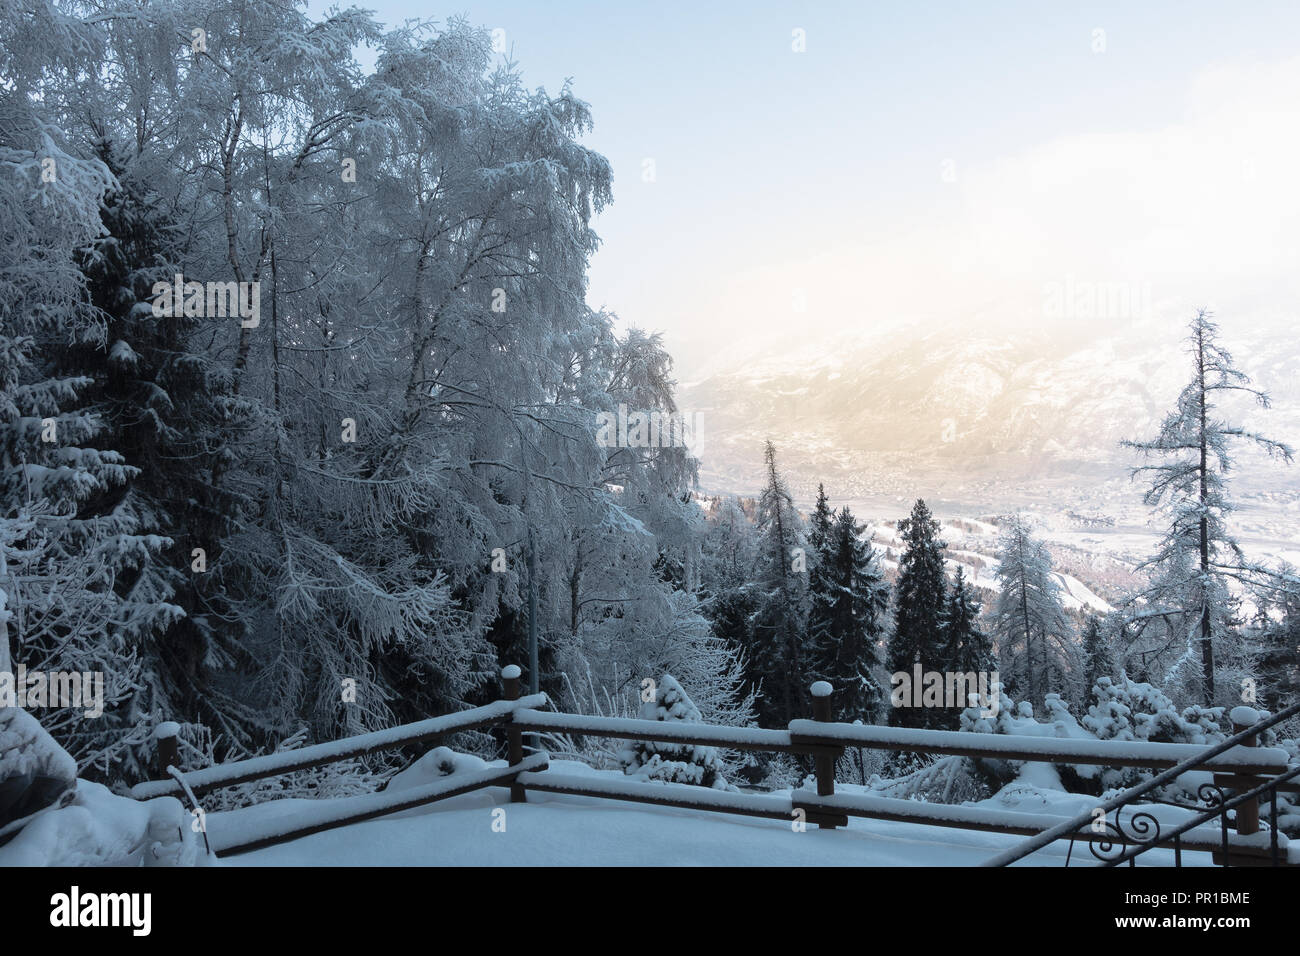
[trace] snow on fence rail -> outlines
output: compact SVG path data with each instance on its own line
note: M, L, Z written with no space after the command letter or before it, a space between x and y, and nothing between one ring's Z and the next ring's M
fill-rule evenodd
M836 743L811 740L796 742L789 731L628 718L602 717L521 709L515 713L513 720L523 732L556 733L575 733L622 739L650 740L683 744L720 746L728 749L809 754L836 753L843 748Z
M828 829L847 825L848 816L1023 835L1039 845L1054 840L1090 839L1092 832L1079 823L1051 815L835 793L834 765L846 746L980 758L1155 768L1213 771L1217 781L1236 785L1284 773L1288 756L1281 749L1013 736L842 724L830 721L830 685L820 681L812 686L814 720L792 720L785 731L538 711L548 700L545 694L520 696L519 668L503 669L504 699L479 708L297 750L214 766L171 779L139 783L131 791L139 799L184 793L182 782L198 793L445 736L460 731L501 725L506 731L508 764L396 794L378 793L331 802L213 841L219 855L250 850L494 785L510 786L511 802L525 802L527 789L787 820L802 812L806 821ZM564 733L808 755L814 758L816 791L801 788L790 795L737 793L686 785L602 779L548 771L545 751L524 756L523 735ZM160 726L159 761L165 771L175 761L175 724ZM1214 840L1192 831L1181 842L1184 849L1214 849ZM1230 842L1249 848L1251 829ZM1221 845L1226 855L1228 841L1225 818Z
M512 701L502 700L477 708L302 748L213 766L184 774L185 780L197 794L254 780L314 767L405 745L431 741L458 732L498 725L515 710L544 705L548 699L544 693ZM143 782L132 787L131 793L137 800L161 796L184 796L183 787L174 779ZM164 748L164 737L159 739L160 765Z
M794 741L813 740L866 748L974 757L1111 766L1128 766L1167 769L1204 753L1207 746L1191 744L980 734L970 732L822 723L808 720L794 720L788 725ZM1246 774L1280 774L1287 766L1287 752L1278 748L1249 748L1240 746L1194 765L1191 769Z

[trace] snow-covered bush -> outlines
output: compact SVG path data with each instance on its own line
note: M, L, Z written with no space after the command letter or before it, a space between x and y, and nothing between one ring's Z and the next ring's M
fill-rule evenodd
M111 793L106 786L84 779L79 781L72 802L40 815L21 829L9 842L0 847L0 869L19 866L179 866L216 865L216 858L210 854L192 813L175 797L161 797L143 802Z
M210 812L232 810L278 799L293 798L340 798L375 792L401 766L390 752L385 751L362 758L354 758L261 779L212 791L203 797L204 808ZM215 755L216 748L208 728L194 724L181 724L178 740L182 771L195 770L215 764L293 750L307 743L307 729L302 728L273 747L255 752L233 752L219 762Z
M761 766L761 776L758 783L760 789L771 792L797 789L806 779L807 773L795 755L778 753L770 756Z
M5 842L31 817L56 805L76 788L76 763L67 752L56 743L33 716L18 707L0 706L0 845Z
M32 715L17 707L0 707L0 868L19 866L165 866L207 864L214 862L194 825L194 818L178 800L169 796L142 802L111 793L104 785L76 777L77 762L59 745Z
M710 746L649 741L634 741L622 752L621 761L625 774L641 780L691 784L719 789L733 789L723 775L723 763L718 748ZM701 713L675 678L665 673L657 682L653 699L642 703L640 715L641 719L703 724Z
M996 716L984 717L979 708L967 708L961 715L960 730L971 732L1084 739L1181 743L1208 747L1227 738L1231 729L1223 708L1194 705L1179 710L1161 690L1123 675L1117 679L1102 677L1094 684L1092 696L1097 701L1077 721L1060 695L1046 695L1047 718L1038 720L1027 702L1016 703L1005 691L1001 691L1001 706ZM1067 790L1074 792L1098 793L1132 786L1151 776L1148 770L1131 767L1104 767L1061 763L1055 765ZM1022 762L999 760L976 760L976 766L995 784L1006 784L1019 774ZM1277 735L1270 730L1260 733L1260 745L1277 746ZM1173 787L1182 798L1195 800L1195 793Z
M975 760L957 756L946 756L903 776L887 779L872 774L869 785L873 794L892 798L917 800L934 803L957 804L990 796L993 789L986 774L981 773Z
M1097 739L1206 744L1223 739L1224 708L1193 706L1180 711L1164 693L1150 684L1133 681L1123 675L1117 679L1102 677L1094 684L1093 693L1096 701L1080 721Z

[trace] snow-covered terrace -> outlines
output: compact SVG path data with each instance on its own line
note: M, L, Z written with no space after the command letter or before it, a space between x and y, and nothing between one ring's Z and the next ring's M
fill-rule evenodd
M851 818L846 828L796 830L792 823L705 811L641 805L583 796L529 792L526 804L511 804L507 789L491 787L432 805L222 859L225 866L433 866L976 866L998 852L1021 842L1024 837L907 823ZM292 818L318 801L284 800L212 817L210 831L216 842L235 839L245 827L263 828ZM1026 802L1038 802L1051 823L1065 818L1082 798L1066 794L1025 793ZM601 779L620 780L619 773L597 771L578 763L552 761L553 773L584 776L597 787ZM1033 854L1019 865L1064 866L1069 844L1061 841ZM1173 866L1173 851L1153 850L1138 859L1140 865ZM1070 866L1097 864L1082 841L1074 847ZM1211 866L1209 853L1184 853L1183 865Z

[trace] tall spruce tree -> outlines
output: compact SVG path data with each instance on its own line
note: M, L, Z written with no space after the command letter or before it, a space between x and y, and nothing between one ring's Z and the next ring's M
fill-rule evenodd
M826 625L811 648L819 678L829 681L834 688L834 715L837 720L873 722L882 703L882 692L872 671L879 665L876 647L884 632L889 593L870 543L862 538L863 527L857 524L848 508L843 506L831 527L828 568L822 582L828 589L815 597L815 605L823 606Z
M832 527L836 517L830 506L823 484L819 483L817 500L809 520L808 543L814 557L821 557L827 554L831 548Z
M830 507L823 485L819 484L817 501L810 517L808 537L810 564L808 579L808 605L806 646L812 656L807 671L819 679L827 679L828 667L824 649L833 646L834 641L830 634L836 599L835 583L837 574L834 534L834 513Z
M748 656L752 683L762 682L763 696L758 705L759 721L771 727L787 723L797 715L797 705L804 695L805 667L802 644L805 635L806 613L805 607L807 558L800 521L784 478L777 468L775 447L769 440L765 447L766 483L758 503L758 530L760 541L756 576L759 598L751 629L752 644Z
M1300 579L1295 568L1285 564L1276 576L1277 585L1261 594L1257 640L1258 678L1255 682L1257 699L1268 709L1276 710L1300 699Z
M81 399L106 427L94 444L120 452L129 468L120 484L96 502L99 511L130 518L140 531L169 536L172 544L165 553L154 555L116 583L120 593L147 594L181 608L165 629L150 634L139 645L141 680L131 706L178 720L215 725L237 693L217 693L212 685L213 662L237 660L241 649L218 618L228 611L219 588L207 586L208 571L219 562L223 536L246 502L220 487L219 475L230 462L231 444L252 425L249 404L231 396L228 372L207 360L195 342L218 321L184 314L157 317L150 306L154 282L172 282L179 252L175 229L162 217L159 198L134 167L131 156L104 139L96 143L96 155L114 175L117 185L101 201L104 234L80 250L79 259L90 301L103 324L102 340L76 342L56 353L56 368L89 377ZM139 752L129 772L142 773L151 754Z
M1114 661L1109 648L1106 631L1100 618L1094 614L1090 614L1086 621L1082 638L1082 651L1084 659L1084 668L1082 694L1085 703L1095 703L1094 688L1098 680L1103 677L1116 677Z
M981 607L978 599L965 579L964 568L959 564L946 604L943 622L943 631L945 646L945 656L951 670L963 673L987 673L996 670L996 662L990 637L981 630L978 623Z
M140 645L173 621L180 611L153 588L139 585L139 570L156 561L167 540L142 525L139 514L114 506L124 485L138 474L108 442L107 425L89 398L95 378L58 360L69 351L104 344L104 320L87 295L85 278L78 268L78 251L101 234L100 201L114 185L112 173L98 160L63 152L64 136L45 114L48 97L31 98L24 78L0 103L0 342L0 589L4 594L1 660L36 671L99 673L104 677L104 714L88 720L83 707L48 707L38 711L44 728L76 759L82 774L107 778L148 735L149 715L130 705L140 677ZM17 23L0 12L0 48L7 47ZM57 177L42 182L41 155L56 165ZM79 28L66 24L56 35L68 40ZM34 34L18 44L48 42Z
M895 591L895 624L888 651L888 669L893 673L905 672L911 679L915 663L921 663L922 671L943 669L946 664L942 630L945 595L943 550L947 545L938 537L940 527L923 500L918 499L909 517L899 523L899 533L905 544ZM898 726L931 727L944 722L938 708L897 707L891 711L891 723Z

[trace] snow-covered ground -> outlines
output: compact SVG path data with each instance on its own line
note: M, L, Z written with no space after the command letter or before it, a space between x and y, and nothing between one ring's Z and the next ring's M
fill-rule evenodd
M223 859L226 866L551 866L574 865L627 866L975 866L1004 849L1021 843L1022 837L896 822L850 819L848 827L831 831L811 826L801 833L783 821L637 804L587 797L529 792L527 804L511 804L505 788L490 788L396 815L304 837L287 843ZM211 817L210 832L219 845L223 826L235 829L272 816L290 818L304 801L287 800ZM1058 843L1028 857L1022 865L1064 866L1068 843ZM552 761L552 771L567 774L622 776L569 762ZM1171 866L1172 852L1156 850L1138 858L1142 865ZM1075 846L1071 865L1088 866L1097 863L1084 844ZM1211 865L1208 853L1187 853L1183 865Z

